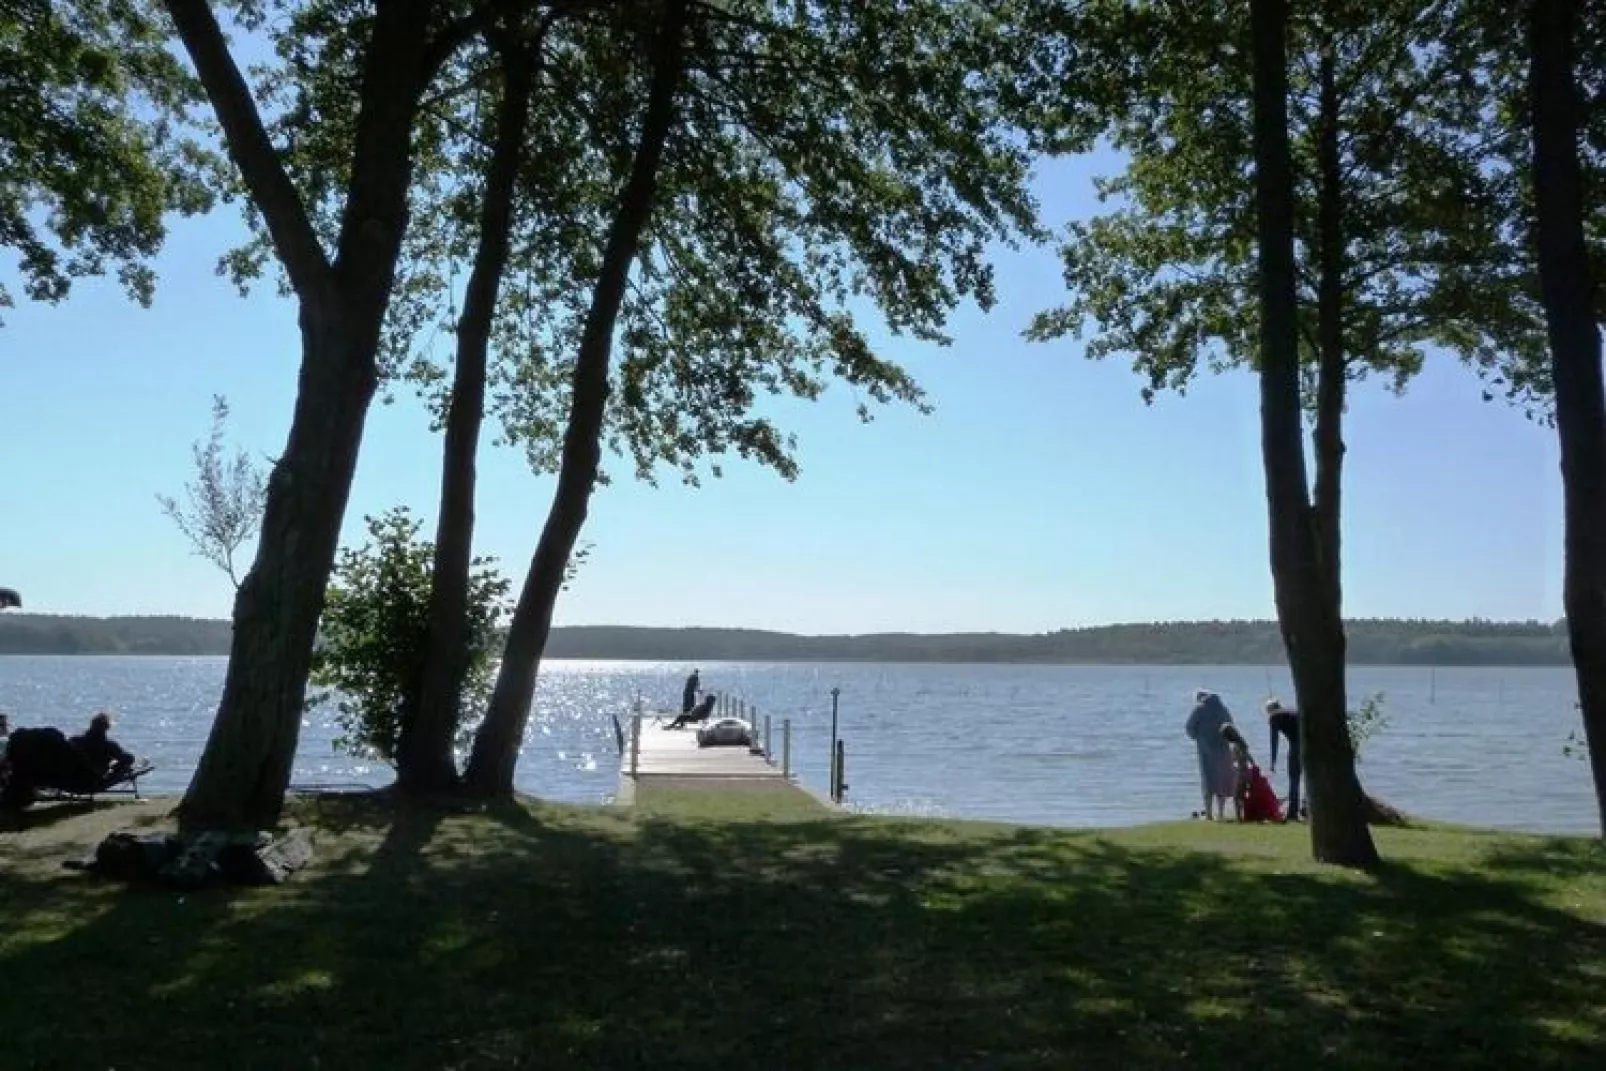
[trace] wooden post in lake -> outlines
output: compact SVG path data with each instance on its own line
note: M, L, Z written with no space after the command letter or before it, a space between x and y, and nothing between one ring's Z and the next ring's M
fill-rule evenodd
M848 786L845 780L845 743L839 739L836 744L834 759L833 800L839 805L841 804Z
M772 716L767 714L764 717L764 728L763 745L766 762L773 764L772 735Z
M630 774L632 778L636 777L639 766L642 713L636 712L632 718L630 762Z
M783 719L782 764L784 778L790 779L791 775L791 718Z
M831 688L832 708L831 737L830 741L828 791L835 800L835 768L838 740L838 705L840 693L840 687Z

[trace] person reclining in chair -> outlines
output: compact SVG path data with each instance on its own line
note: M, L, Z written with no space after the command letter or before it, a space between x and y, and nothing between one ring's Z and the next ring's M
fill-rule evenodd
M135 757L110 738L109 733L112 724L110 715L103 711L94 716L86 733L70 738L70 742L85 758L98 779L110 779L127 773L135 764Z
M709 717L715 704L716 698L715 694L709 693L704 695L701 701L693 708L676 716L665 728L670 729L679 729L686 725L704 721Z

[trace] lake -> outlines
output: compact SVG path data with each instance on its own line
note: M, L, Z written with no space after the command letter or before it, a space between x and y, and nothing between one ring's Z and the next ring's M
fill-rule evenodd
M1114 826L1184 817L1199 805L1194 750L1182 731L1195 687L1221 693L1263 765L1268 742L1259 705L1268 693L1294 698L1285 670L1256 667L1139 667L901 664L701 663L703 687L743 697L776 719L776 751L781 717L794 719L793 762L804 781L823 790L827 777L832 687L839 687L850 805L865 810L1073 826ZM1382 692L1389 725L1364 746L1360 771L1368 790L1417 816L1490 827L1587 834L1598 829L1587 764L1562 754L1569 732L1579 727L1571 669L1359 667L1350 671L1351 702ZM0 705L15 726L53 724L75 733L101 707L117 713L116 738L159 766L144 785L150 792L182 792L199 756L220 694L226 659L216 658L0 656ZM518 776L521 789L545 798L580 803L604 802L616 790L618 759L610 713L625 719L639 695L652 707L675 708L689 663L556 660L544 666ZM334 752L331 717L316 711L304 721L294 778L300 784L385 784L390 770Z

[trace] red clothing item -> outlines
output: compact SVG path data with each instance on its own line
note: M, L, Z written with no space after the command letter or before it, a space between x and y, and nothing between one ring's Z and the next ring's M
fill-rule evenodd
M1248 784L1244 792L1244 801L1243 814L1245 822L1276 822L1282 820L1282 813L1278 798L1274 789L1257 765L1250 764L1248 770Z

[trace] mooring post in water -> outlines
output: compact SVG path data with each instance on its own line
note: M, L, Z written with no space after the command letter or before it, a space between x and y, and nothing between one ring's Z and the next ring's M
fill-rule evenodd
M838 739L834 756L833 799L837 804L841 804L848 786L845 780L845 743Z
M830 763L829 769L828 788L834 800L835 798L835 768L838 740L838 708L840 692L839 686L831 688L832 710L831 736L829 757Z
M767 763L773 765L772 734L772 716L767 714L764 717L764 733L763 738L764 756Z
M632 718L630 762L630 776L633 778L637 776L639 765L640 740L642 716L638 711Z
M791 718L783 719L783 734L782 755L783 777L787 779L791 778Z

